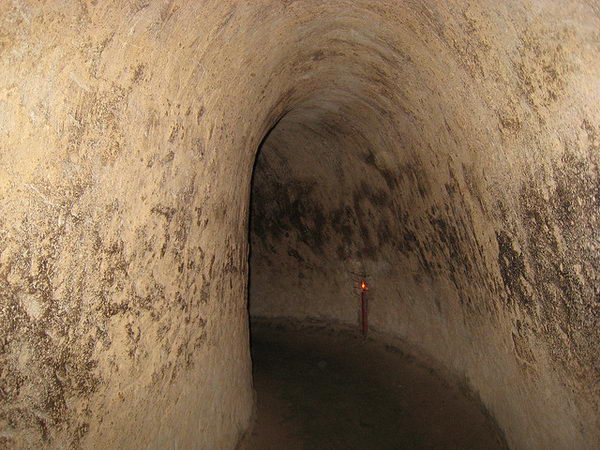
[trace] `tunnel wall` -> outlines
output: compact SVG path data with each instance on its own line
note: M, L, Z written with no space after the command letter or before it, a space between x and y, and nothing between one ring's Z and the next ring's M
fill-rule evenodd
M252 422L253 401L246 306L247 250L247 188L242 180L249 175L251 154L264 132L261 121L233 101L243 95L215 88L244 77L226 66L228 36L221 36L232 5L219 2L72 2L2 2L1 64L0 255L0 448L233 448ZM250 92L247 107L256 99Z
M162 447L233 448L250 426L253 406L246 309L248 204L254 156L265 133L282 117L279 151L294 147L288 139L298 136L310 149L317 133L323 149L351 152L340 164L343 173L370 176L363 187L357 175L341 181L356 201L338 192L332 176L326 199L316 186L306 194L305 228L284 230L299 244L291 248L307 261L323 262L319 270L342 288L323 291L324 277L307 270L304 287L319 295L310 306L270 304L280 314L350 320L348 270L331 262L348 260L352 271L367 270L372 282L373 324L416 343L466 377L516 447L594 445L597 434L598 393L593 386L597 307L593 267L597 265L597 172L593 156L598 150L598 9L593 2L470 2L260 1L6 2L0 6L0 442L5 447ZM263 240L284 256L289 249L267 229ZM290 278L270 279L270 295L292 287ZM334 232L352 238L346 247ZM276 181L280 164L271 162ZM323 298L335 303L320 310ZM339 166L334 157L325 169Z
M598 262L598 112L588 95L597 91L599 66L584 49L597 48L597 32L584 36L598 18L595 9L570 3L565 9L549 3L534 12L521 2L511 12L465 6L458 18L441 7L424 20L424 47L404 41L395 80L386 63L374 64L375 49L365 50L363 76L373 83L373 93L359 101L340 101L333 96L319 103L300 104L279 122L264 142L256 163L252 202L250 311L255 317L327 321L358 324L360 278L365 277L369 284L369 323L374 329L399 336L418 346L465 379L504 430L511 446L518 448L584 448L597 446L600 439L597 350L599 343L596 269ZM458 29L471 33L461 45L455 42L448 60L446 39ZM342 62L348 51L331 44L322 58ZM391 47L405 36L381 38ZM512 30L497 28L502 18L511 23Z

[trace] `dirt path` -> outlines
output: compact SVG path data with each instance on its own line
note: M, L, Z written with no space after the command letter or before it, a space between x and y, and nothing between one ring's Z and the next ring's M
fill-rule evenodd
M248 450L343 449L506 449L504 440L492 421L484 414L480 405L457 386L451 386L432 371L396 349L371 341L365 342L350 333L342 333L323 329L285 330L262 326L253 326L252 349L254 365L254 379L258 403L258 414L256 426L244 448Z

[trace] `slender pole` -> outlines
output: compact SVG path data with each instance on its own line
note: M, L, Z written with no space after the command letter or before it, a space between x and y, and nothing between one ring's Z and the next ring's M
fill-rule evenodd
M366 339L368 331L368 305L365 293L368 287L365 281L361 281L361 330L363 338Z

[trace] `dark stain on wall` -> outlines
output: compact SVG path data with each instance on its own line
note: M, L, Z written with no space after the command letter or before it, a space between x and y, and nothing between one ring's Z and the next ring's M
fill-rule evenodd
M267 191L258 190L255 194L253 200L253 218L252 222L253 232L259 237L272 239L279 241L284 238L285 233L294 232L300 241L316 253L322 253L324 244L326 240L326 232L325 228L326 220L322 206L314 200L314 187L300 182L291 181L287 183L276 183L267 187Z
M540 183L528 183L521 187L520 201L522 218L527 237L528 264L531 269L534 287L529 295L539 306L540 324L555 324L560 330L539 326L535 331L550 343L550 355L570 373L582 379L600 376L600 364L597 358L597 351L600 340L598 332L600 322L600 291L594 280L596 268L600 266L600 242L598 238L600 202L600 186L597 166L577 157L567 149L560 160L555 163L548 173L539 173ZM546 182L552 176L554 188L545 188ZM566 348L575 348L573 352L567 352ZM596 374L589 374L590 369Z
M525 303L529 303L529 298L523 284L525 277L525 265L523 255L513 247L513 240L507 232L501 230L496 232L496 238L498 246L498 264L504 284L508 291L509 295L509 300L518 300Z

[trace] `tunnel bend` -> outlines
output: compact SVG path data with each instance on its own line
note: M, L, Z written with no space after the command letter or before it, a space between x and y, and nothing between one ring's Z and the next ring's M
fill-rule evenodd
M517 373L533 375L527 367L555 357L553 365L571 364L558 355L541 357L557 341L533 325L528 296L543 298L511 280L514 271L523 273L517 277L530 278L520 260L521 245L529 239L517 231L519 218L533 213L528 201L516 206L514 198L523 198L508 179L541 164L526 153L516 156L515 134L538 143L538 120L551 120L552 113L541 119L540 107L554 91L532 90L525 105L518 93L507 99L506 93L523 89L506 82L514 66L511 53L495 48L505 61L483 61L491 55L486 50L464 59L468 50L459 46L448 52L444 44L429 41L430 48L408 48L390 36L370 40L390 45L378 52L371 46L340 39L348 48L312 54L326 69L312 68L322 76L318 81L303 73L295 87L299 92L305 78L325 86L303 101L310 109L286 116L269 135L255 168L256 195L265 199L256 203L252 269L251 315L356 322L352 273L367 273L374 288L371 316L373 326L408 339L464 377L503 427L511 444L529 446L539 439L551 446L557 444L549 429L561 429L560 446L570 446L578 433L574 427L554 418L536 418L527 410L572 410L562 404L568 395L563 384L543 369L536 370L535 382L552 387L553 396L539 395ZM558 60L564 56L558 45L543 43L524 32L532 47L541 45ZM580 309L580 321L596 340L589 314ZM589 348L580 347L583 361L570 363L591 367ZM543 321L553 316L553 306L546 304L537 316ZM533 63L529 49L521 49L521 65ZM511 244L504 240L507 226L517 234ZM480 47L489 49L492 42L481 35ZM524 428L546 430L535 438ZM374 55L380 56L373 65L363 63ZM517 123L508 118L516 107ZM528 351L523 348L524 339L531 339ZM527 122L532 107L537 117ZM499 379L491 386L482 380ZM510 158L521 161L516 169ZM540 351L546 338L549 346ZM324 205L337 202L330 210ZM434 58L431 47L439 51Z
M515 448L598 447L597 330L594 275L597 264L597 165L600 81L598 7L590 1L492 2L340 1L215 2L103 2L86 6L75 1L38 6L26 2L2 3L3 31L0 66L4 84L0 97L8 114L2 129L1 227L2 235L1 309L3 390L0 443L25 447L45 445L231 448L251 423L252 401L246 308L248 202L254 158L261 139L278 118L289 111L269 138L273 156L306 141L295 157L306 156L306 148L316 148L330 157L337 176L352 194L352 201L331 185L327 200L315 187L314 204L340 203L320 219L312 206L309 231L320 222L327 239L298 233L296 242L311 244L294 250L307 262L319 244L328 261L353 260L372 277L372 326L411 342L464 378L505 431L509 444ZM327 281L314 277L315 303L293 303L265 295L256 310L303 318L317 311L321 318L353 321L343 302L351 295L346 272L331 265ZM272 157L272 175L279 176L280 168ZM292 259L284 246L275 249Z

